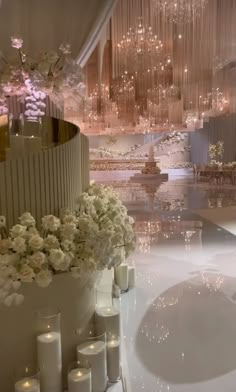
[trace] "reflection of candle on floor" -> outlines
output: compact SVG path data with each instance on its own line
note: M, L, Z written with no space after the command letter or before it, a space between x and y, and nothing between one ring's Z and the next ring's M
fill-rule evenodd
M77 359L82 365L85 361L89 363L91 367L92 377L92 392L103 392L106 390L107 382L107 376L106 353L106 346L103 341L95 340L90 342L86 342L78 346L77 347Z
M116 382L120 377L120 341L115 338L108 342L107 343L107 366L108 378L110 382Z
M116 267L115 272L116 282L121 291L127 291L128 289L128 265L126 264L121 264L120 266Z
M99 336L105 332L112 335L120 336L120 312L114 307L100 307L102 308L97 308L95 314L96 332Z
M133 266L129 266L128 269L128 284L129 288L135 287L135 267Z
M62 376L61 378L62 370L62 366L61 343L61 337L60 333L56 332L49 332L38 336L37 339L38 359L38 363L40 371L40 380L41 392L62 392Z
M68 392L91 392L92 390L91 373L90 369L82 368L78 369L72 369L68 374Z
M30 153L35 153L41 151L42 145L42 141L41 137L36 137L32 135L33 136L28 137L24 137L25 151L27 154Z
M40 392L40 388L39 383L36 379L23 379L15 383L15 392Z

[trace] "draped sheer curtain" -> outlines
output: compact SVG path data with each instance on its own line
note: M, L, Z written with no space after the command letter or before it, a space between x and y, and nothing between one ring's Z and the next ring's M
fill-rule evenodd
M0 50L6 55L11 55L12 51L10 44L10 37L16 35L21 36L24 40L24 46L25 50L33 54L37 54L42 51L55 50L59 47L61 43L70 43L72 48L73 55L83 67L99 40L104 27L109 20L117 0L2 0L0 11Z

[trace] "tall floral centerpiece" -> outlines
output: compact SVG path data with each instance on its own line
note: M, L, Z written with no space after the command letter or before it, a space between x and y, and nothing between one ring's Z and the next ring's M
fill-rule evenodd
M42 53L35 57L28 55L23 47L24 43L22 37L11 37L11 46L17 51L17 56L11 61L5 58L4 54L0 52L0 114L4 114L8 111L7 102L7 98L13 96L17 96L19 101L25 103L25 109L24 114L27 119L34 122L45 114L45 101L47 95L51 100L57 103L62 101L66 98L71 97L79 102L84 92L85 87L83 83L83 79L82 72L80 67L71 56L70 44L61 45L58 52L51 51Z
M0 217L0 301L7 306L21 304L25 298L19 291L21 285L28 285L34 282L41 288L49 286L53 280L55 275L63 273L70 273L73 277L78 278L85 272L101 271L105 268L117 266L134 250L135 240L133 229L133 219L128 216L126 209L115 192L111 188L91 184L88 190L79 196L76 210L72 212L67 210L63 211L61 217L50 215L44 216L38 229L34 218L28 211L19 218L19 224L14 225L7 233L5 218Z

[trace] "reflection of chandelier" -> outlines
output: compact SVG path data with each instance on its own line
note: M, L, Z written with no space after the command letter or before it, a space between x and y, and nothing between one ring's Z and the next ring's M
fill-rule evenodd
M224 283L224 277L220 275L214 275L216 274L209 275L211 274L206 274L202 273L201 275L202 281L206 288L211 292L215 292L220 291L221 288Z
M140 252L145 254L150 253L151 247L151 236L147 235L145 235L137 234L137 242L138 248Z
M206 4L208 0L153 0L155 5L164 15L168 19L173 22L178 23L188 23L192 21L196 17L200 15Z

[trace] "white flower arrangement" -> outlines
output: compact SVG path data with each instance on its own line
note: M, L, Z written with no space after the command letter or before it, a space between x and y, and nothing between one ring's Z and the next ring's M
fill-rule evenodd
M27 102L26 116L33 117L44 114L45 105L44 100L47 95L54 101L58 103L63 99L68 98L72 98L80 103L85 91L85 86L83 82L83 76L81 68L71 56L70 44L60 45L58 52L46 52L40 54L38 58L34 58L26 53L23 48L24 43L22 37L11 37L11 45L18 53L18 57L10 61L4 57L3 53L0 52L0 114L5 114L7 110L6 98L10 96L18 96L20 101L24 101L27 96L31 95L31 100Z
M13 226L7 235L5 228L5 217L0 217L0 301L7 306L22 304L24 295L17 293L22 283L26 284L34 282L40 287L46 287L53 281L53 275L64 272L71 272L72 276L79 278L84 271L90 272L97 271L119 265L135 248L135 238L133 228L133 219L127 215L127 211L116 193L110 188L92 183L87 192L80 195L77 201L77 207L74 213L67 210L63 212L60 218L51 215L43 216L40 230L37 229L35 220L29 212L24 213L19 219L20 223Z
M211 160L211 163L214 164L218 157L219 161L221 161L222 160L224 152L224 143L223 141L219 141L215 144L210 144L209 147L209 156Z

